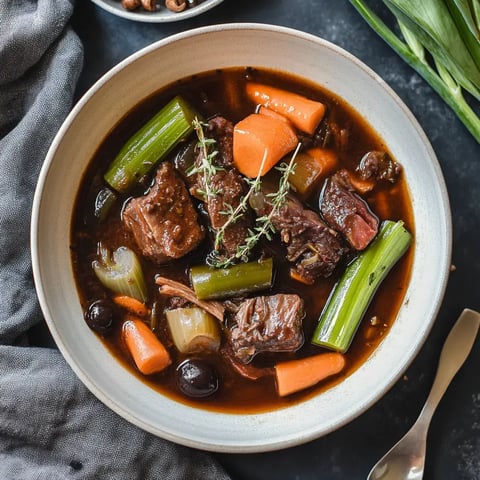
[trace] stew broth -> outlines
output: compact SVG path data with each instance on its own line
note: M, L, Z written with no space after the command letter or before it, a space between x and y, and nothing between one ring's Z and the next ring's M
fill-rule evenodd
M92 214L95 195L103 184L102 174L128 138L174 96L179 94L206 117L219 114L235 123L253 111L252 103L243 96L247 79L270 84L323 102L327 107L327 120L345 133L345 144L330 143L329 147L336 150L342 167L353 170L364 154L372 150L388 151L388 147L357 112L330 91L297 77L280 72L253 68L234 68L209 72L179 81L163 89L130 112L115 126L98 150L85 173L77 199L71 232L72 260L82 306L85 311L91 301L109 294L96 278L91 265L97 254L97 242L103 241L113 248L126 246L138 252L137 244L121 222L122 202L117 202L105 220L97 221ZM175 368L185 357L174 348L163 313L159 315L156 330L157 336L170 348L173 364L160 374L145 376L137 370L122 340L120 325L108 336L100 336L105 345L118 360L143 382L167 396L184 403L205 409L224 412L247 413L267 411L284 407L304 400L333 386L355 371L371 354L388 332L404 300L414 254L412 245L391 271L378 290L345 357L346 367L341 374L329 378L310 388L283 398L278 396L273 378L267 377L252 381L238 375L223 362L220 353L212 358L221 382L217 392L205 398L189 398L180 393L176 385ZM275 358L294 358L322 352L322 348L311 344L310 340L328 296L342 272L342 263L329 278L317 280L314 285L306 285L290 278L284 249L279 240L274 245L265 243L264 247L275 259L275 278L271 292L295 293L304 299L306 315L303 320L304 344L295 354L275 354ZM380 182L374 190L364 197L379 219L403 220L407 229L413 234L414 226L408 188L402 172L396 183ZM149 297L157 301L157 308L167 304L167 300L160 297L154 279L157 274L189 284L188 266L204 263L210 246L205 241L201 246L181 259L165 265L156 265L142 258L145 276L149 285ZM252 360L256 366L271 365L273 354L259 354ZM319 187L305 202L318 210ZM134 191L131 195L141 195L145 186ZM169 158L174 159L178 149L170 154Z

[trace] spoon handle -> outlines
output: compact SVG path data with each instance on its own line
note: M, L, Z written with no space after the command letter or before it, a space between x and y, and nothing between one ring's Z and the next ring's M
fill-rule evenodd
M420 414L419 419L423 423L429 423L436 408L448 387L451 381L465 361L469 354L473 346L480 324L480 314L470 309L464 309L449 334L442 349L436 374L432 388L425 404Z

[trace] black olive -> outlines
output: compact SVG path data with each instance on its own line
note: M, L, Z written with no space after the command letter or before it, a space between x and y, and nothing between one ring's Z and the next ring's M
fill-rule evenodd
M199 359L188 359L181 363L177 368L177 381L179 389L186 395L192 397L204 397L212 394L217 391L219 382L217 374L215 370L210 364L203 360Z
M91 303L85 313L84 317L87 324L92 330L102 334L106 334L110 332L115 322L116 310L115 306L110 299L100 299Z

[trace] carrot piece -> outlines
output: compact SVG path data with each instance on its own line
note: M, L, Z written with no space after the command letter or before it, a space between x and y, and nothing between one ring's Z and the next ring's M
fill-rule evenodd
M345 359L343 355L337 352L328 352L300 359L280 362L275 365L275 374L277 390L280 396L285 396L309 387L328 377L338 373L345 367Z
M127 295L117 295L113 297L114 303L119 306L136 315L143 317L148 314L148 309L144 303L135 298L131 297Z
M257 177L260 171L262 176L268 172L279 160L296 147L298 139L294 130L288 123L282 120L265 115L253 113L239 121L234 127L233 140L233 154L234 162L238 170L244 175L253 178Z
M386 219L391 217L391 200L388 194L385 191L381 190L375 195L375 197L371 199L371 203L373 211L382 219Z
M323 103L309 99L301 95L274 87L268 85L251 82L246 84L246 92L248 97L253 101L283 115L290 120L295 127L309 134L313 134L318 125L324 116L326 109Z
M329 174L337 168L339 160L337 154L333 150L325 148L315 147L307 150L306 153L314 159L321 168L321 173L325 176Z
M171 359L168 351L156 336L142 320L130 317L123 323L122 330L122 335L126 345L136 365L140 372L146 375L159 372L163 370L171 364Z
M296 271L292 269L290 269L289 276L290 274L290 278L306 285L310 285L312 282L308 280L302 276Z
M291 123L289 119L285 116L270 109L262 105L261 104L257 111L257 113L271 117L279 119L291 125Z

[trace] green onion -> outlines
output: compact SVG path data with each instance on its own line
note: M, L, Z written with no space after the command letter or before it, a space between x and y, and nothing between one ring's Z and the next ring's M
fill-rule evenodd
M273 274L273 260L271 258L261 261L255 261L236 265L226 268L219 269L203 265L192 267L190 271L191 282L196 295L200 299L215 299L241 295L265 289L270 288L272 284Z
M469 1L463 0L425 0L421 2L410 0L384 0L385 5L391 10L399 24L404 41L394 34L387 26L367 5L364 0L349 0L366 21L393 49L406 62L420 74L451 108L480 144L480 119L471 106L464 98L462 88L472 94L476 99L480 101L480 56L479 11L478 0ZM431 54L433 61L429 63L425 51Z
M118 294L127 295L137 299L142 302L147 302L147 290L141 264L135 253L131 249L121 246L112 253L99 242L98 249L100 259L93 261L92 267L97 277L105 287Z
M193 130L192 122L197 115L194 109L181 97L177 95L138 131L134 134L122 148L105 173L104 178L111 187L122 193L126 193L132 189L144 175L145 175L160 161L181 141L187 138Z
M171 310L167 310L165 314L171 335L176 348L182 353L194 353L213 352L218 351L220 344L220 334L218 322L214 317L201 308L195 307L190 308L179 308Z
M391 269L407 250L411 241L411 234L406 230L402 221L395 222L388 220L383 222L376 238L354 261L349 264L339 281L335 286L322 312L312 339L313 344L344 353L349 347L361 321L378 287Z

